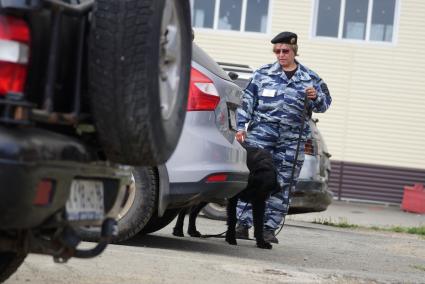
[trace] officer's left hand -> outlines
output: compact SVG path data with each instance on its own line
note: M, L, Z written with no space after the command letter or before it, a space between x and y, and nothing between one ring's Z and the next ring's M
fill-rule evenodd
M317 97L317 92L315 88L313 87L309 87L305 89L306 95L307 93L307 98L311 100L315 100Z

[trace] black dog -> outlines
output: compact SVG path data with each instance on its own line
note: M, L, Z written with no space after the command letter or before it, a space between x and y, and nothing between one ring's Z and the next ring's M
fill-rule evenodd
M270 195L280 190L277 180L277 174L274 166L273 159L270 153L263 149L247 147L247 165L250 172L247 187L241 192L228 200L227 211L227 221L228 229L226 233L226 240L229 244L236 245L236 231L235 231L237 219L236 210L238 200L251 203L253 211L254 231L254 235L258 248L271 249L272 245L264 240L263 233L265 202ZM190 212L188 232L190 236L197 237L202 237L196 228L196 217L202 209L207 203L203 202L195 206L190 208ZM189 209L186 208L181 211L173 231L173 235L179 236L183 236L183 224L185 215Z
M202 202L197 205L187 208L183 208L179 213L175 227L173 229L173 235L177 236L182 237L184 236L183 229L184 223L184 219L186 214L189 213L189 222L188 229L187 233L192 237L201 237L202 235L198 230L197 232L196 224L196 220L199 213L208 203L209 202Z

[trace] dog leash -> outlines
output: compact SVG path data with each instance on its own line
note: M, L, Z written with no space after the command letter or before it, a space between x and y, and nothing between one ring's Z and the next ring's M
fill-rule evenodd
M200 238L225 238L225 234L227 231L227 230L223 232L218 234L213 234L201 235Z
M227 233L227 230L223 232L218 234L201 235L200 239L201 238L225 238L225 234ZM245 211L248 205L248 203L245 203L245 205L242 211L237 218L238 221L242 215ZM254 240L249 238L248 238L247 240Z

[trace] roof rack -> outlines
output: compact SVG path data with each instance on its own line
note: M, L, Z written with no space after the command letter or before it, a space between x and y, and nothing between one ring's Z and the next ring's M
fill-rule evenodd
M252 68L248 65L242 64L229 63L225 62L216 62L220 65L227 66L235 67L246 68Z
M249 65L239 64L230 63L224 62L218 62L218 63L223 70L227 72L233 72L237 73L240 79L250 79L252 76L253 70Z

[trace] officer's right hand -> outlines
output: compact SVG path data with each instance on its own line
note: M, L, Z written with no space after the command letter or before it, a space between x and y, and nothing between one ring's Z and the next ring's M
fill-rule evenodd
M246 131L242 130L241 130L237 132L235 136L237 141L240 143L243 143L245 141L246 137Z

